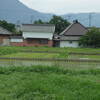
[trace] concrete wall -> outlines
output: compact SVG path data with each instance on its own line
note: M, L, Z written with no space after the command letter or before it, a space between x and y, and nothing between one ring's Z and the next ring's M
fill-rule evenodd
M72 43L69 42L71 41L60 41L60 47L79 47L78 42L79 41L72 41Z
M23 32L23 35L24 39L29 38L46 38L52 40L53 36L53 33L42 33L30 32Z

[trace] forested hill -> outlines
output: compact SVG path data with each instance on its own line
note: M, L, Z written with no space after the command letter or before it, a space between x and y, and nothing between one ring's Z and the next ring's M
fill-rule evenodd
M29 8L22 3L18 0L0 0L0 20L4 19L5 20L15 23L19 21L22 23L22 22L27 23L31 22L38 19L41 19L46 21L50 19L52 15L51 14L47 14L39 12Z
M44 21L48 21L50 18L51 20L51 18L53 14L48 14L39 12L35 10L29 8L18 0L0 0L0 20L4 20L14 23L30 23L36 20L41 19ZM61 16L70 21L78 19L80 22L86 26L89 26L89 22L91 25L91 26L95 26L100 27L100 13L91 13L91 17L89 13L79 13L75 14L71 13L73 14L69 14L61 15ZM89 20L90 18L90 21Z

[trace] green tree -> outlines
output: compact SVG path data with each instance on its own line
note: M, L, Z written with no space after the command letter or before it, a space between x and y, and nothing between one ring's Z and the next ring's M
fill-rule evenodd
M59 16L54 15L50 21L49 20L49 24L54 24L56 28L55 31L55 33L59 34L60 33L67 27L71 24L66 20Z
M79 45L83 47L94 47L95 48L100 47L100 29L96 28L93 28L89 30L86 35L82 36L79 41Z
M48 22L44 22L40 19L36 21L34 21L34 24L46 24Z
M8 23L8 22L4 20L2 22L0 19L0 26L1 26L11 32L12 32L16 33L16 29L14 24L10 23Z

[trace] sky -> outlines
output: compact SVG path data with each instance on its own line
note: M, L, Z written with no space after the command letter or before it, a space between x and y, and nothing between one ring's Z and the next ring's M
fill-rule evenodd
M61 14L73 13L77 13L92 12L100 12L100 0L19 0L30 8L35 9L33 10L37 10L41 12L48 13L52 13L60 15Z

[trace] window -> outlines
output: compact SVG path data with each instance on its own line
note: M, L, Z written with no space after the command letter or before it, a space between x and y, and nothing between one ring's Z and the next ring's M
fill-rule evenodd
M34 41L32 38L28 38L27 41L27 43L31 44L35 42Z
M42 39L38 41L40 42L38 43L43 44L48 44L48 40L46 39Z

